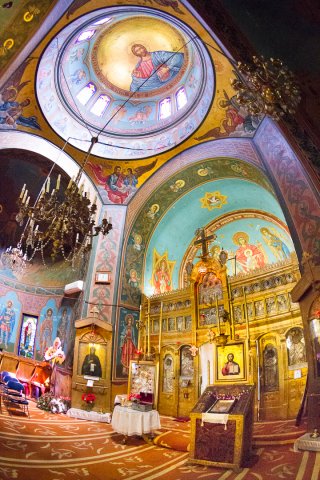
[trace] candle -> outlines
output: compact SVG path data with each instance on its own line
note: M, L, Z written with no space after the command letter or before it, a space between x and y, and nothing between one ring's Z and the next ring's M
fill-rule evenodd
M140 352L141 348L141 329L142 331L141 326L141 317L142 305L140 304L139 320L138 327L138 349Z
M22 199L22 203L24 204L27 198L28 192L28 190L25 190L24 195Z
M73 177L71 177L69 181L67 189L68 188L69 189L72 185L73 181Z
M30 197L29 195L26 201L25 205L26 207L29 203Z
M147 351L149 357L151 351L150 344L150 298L148 298L148 311L147 322L148 334L148 338Z
M51 195L52 197L54 195L55 191L55 189L53 189Z
M20 194L19 198L23 198L24 192L25 192L26 184L24 184Z
M219 336L221 332L220 331L220 325L219 310L218 297L216 294L216 310L218 330L218 334Z
M48 193L50 189L50 177L48 177L46 187L46 192Z
M77 233L76 238L76 243L78 243L79 237L79 233Z
M161 348L162 334L162 330L163 312L163 302L161 302L160 312L159 327L159 334L158 345L159 355L161 352Z
M61 174L59 174L57 180L56 186L56 190L59 190L60 186L61 176Z

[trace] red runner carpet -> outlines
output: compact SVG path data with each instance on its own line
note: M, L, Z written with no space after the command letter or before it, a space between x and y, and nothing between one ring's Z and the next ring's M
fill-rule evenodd
M251 465L247 466L239 473L228 470L188 464L188 452L175 450L147 444L140 438L130 437L126 445L122 444L123 436L113 432L111 425L74 419L61 415L54 415L42 411L30 404L30 419L19 416L9 416L4 407L0 416L0 480L16 480L152 480L158 479L175 480L200 480L204 479L231 480L318 480L320 469L320 453L310 452L294 452L292 443L281 445L265 445L257 448ZM291 443L295 426L282 422L258 424L257 441L262 441L263 434L270 435L270 441L281 441L282 433ZM178 423L168 417L161 417L162 428L158 435L167 431L175 432L175 437L188 439L190 423Z

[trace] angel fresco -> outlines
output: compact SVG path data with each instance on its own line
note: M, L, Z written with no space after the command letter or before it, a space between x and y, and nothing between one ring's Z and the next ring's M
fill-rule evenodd
M110 175L105 175L102 166L89 163L95 178L100 185L103 185L107 193L108 198L112 203L119 204L124 204L137 191L138 177L154 168L156 164L156 160L147 165L138 167L134 169L130 168L124 173L121 166L115 166L113 171Z
M34 116L27 117L22 115L24 108L30 106L30 99L26 98L18 102L17 97L20 92L30 81L30 80L22 82L21 79L27 66L32 59L32 56L22 63L11 77L4 84L0 92L0 128L17 128L17 125L22 125L20 126L41 130L36 117Z
M225 90L223 91L225 97L219 101L219 107L224 110L224 117L221 122L220 126L217 126L211 129L201 136L195 138L197 141L206 140L213 138L222 138L231 136L235 132L240 135L252 135L259 125L261 119L257 116L249 114L240 106L235 95L230 98Z
M290 252L286 244L281 240L279 232L275 229L271 227L272 228L261 227L260 232L265 242L270 248L277 260L284 260L290 256Z
M154 294L162 294L166 292L171 290L171 276L166 262L163 258L160 263L156 266L153 276L154 292Z

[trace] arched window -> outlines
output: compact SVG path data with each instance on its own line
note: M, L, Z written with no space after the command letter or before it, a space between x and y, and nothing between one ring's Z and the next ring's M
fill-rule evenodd
M106 95L100 95L97 100L94 104L90 110L93 114L98 116L100 117L103 115L107 108L110 102L110 98Z
M94 29L90 30L88 30L81 33L77 39L76 42L77 43L87 40L91 39L94 34L95 34L96 30Z
M159 119L162 120L171 116L172 111L171 98L169 97L166 98L160 101L159 108Z
M94 26L99 25L106 24L104 23L108 23L113 20L112 19L111 17L104 17L104 18L97 21L93 23Z
M179 110L183 108L187 103L187 97L186 92L184 87L182 87L176 92L175 97L176 95L176 100L177 110Z
M95 85L91 82L89 82L76 96L76 97L81 104L84 105L88 102L91 97L95 94L96 90L96 89Z

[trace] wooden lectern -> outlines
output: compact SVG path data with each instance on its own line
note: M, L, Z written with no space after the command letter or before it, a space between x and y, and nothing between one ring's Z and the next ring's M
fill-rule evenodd
M250 457L253 426L254 385L239 384L224 386L208 386L203 393L194 407L190 415L191 419L191 436L190 463L228 468L232 468L237 472Z

